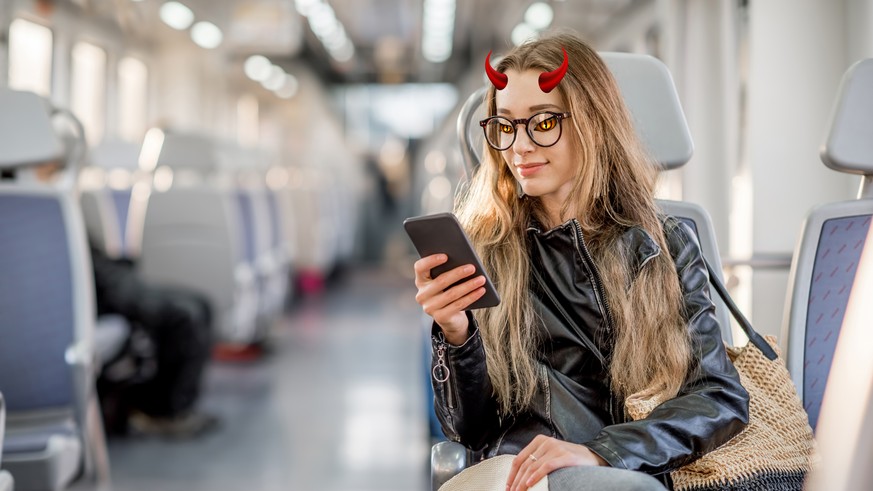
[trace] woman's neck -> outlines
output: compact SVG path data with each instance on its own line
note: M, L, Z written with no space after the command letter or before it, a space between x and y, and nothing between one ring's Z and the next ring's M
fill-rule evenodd
M563 216L562 213L563 204L558 202L555 200L542 197L541 199L541 208L542 218L545 222L544 225L550 229L559 226L568 220L571 216Z

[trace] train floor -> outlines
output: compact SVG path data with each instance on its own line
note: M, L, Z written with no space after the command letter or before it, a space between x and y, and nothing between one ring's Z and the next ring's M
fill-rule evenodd
M199 407L220 417L219 427L195 439L174 441L144 436L113 437L109 441L113 491L423 491L429 488L429 448L422 366L424 336L412 281L388 270L354 269L319 295L299 300L273 331L270 353L254 363L212 363L206 377L205 392Z

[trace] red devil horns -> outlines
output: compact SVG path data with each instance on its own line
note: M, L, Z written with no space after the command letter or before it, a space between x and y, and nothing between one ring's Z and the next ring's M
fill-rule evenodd
M496 71L490 64L490 56L492 52L490 50L485 61L485 67L488 77L494 86L499 90L501 90L505 88L508 82L508 76L505 74Z
M563 63L559 68L551 72L544 72L540 75L538 80L541 90L546 93L551 92L560 82L566 74L568 67L568 56L565 49L562 46L563 58ZM490 56L493 52L489 51L485 61L485 68L489 79L498 91L505 88L508 82L508 76L495 70L490 64Z
M539 77L539 86L543 92L547 93L554 89L563 78L568 68L568 57L565 49L562 46L563 55L564 57L562 65L555 71L542 73Z

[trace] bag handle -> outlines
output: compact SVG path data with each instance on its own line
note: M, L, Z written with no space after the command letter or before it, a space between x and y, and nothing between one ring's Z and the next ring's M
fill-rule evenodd
M727 307L749 339L771 362L777 358L777 354L761 335L754 329L748 320L733 301L725 287L708 261L703 257L709 276L710 282L726 305Z

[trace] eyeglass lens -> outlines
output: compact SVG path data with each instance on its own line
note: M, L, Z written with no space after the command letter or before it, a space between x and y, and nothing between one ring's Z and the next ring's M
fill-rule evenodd
M536 114L529 119L526 125L526 132L533 142L540 146L547 147L555 144L561 136L561 125L560 118L552 113L545 112ZM489 144L500 150L506 150L515 142L517 127L510 119L502 117L494 117L488 121L485 127L485 134Z

